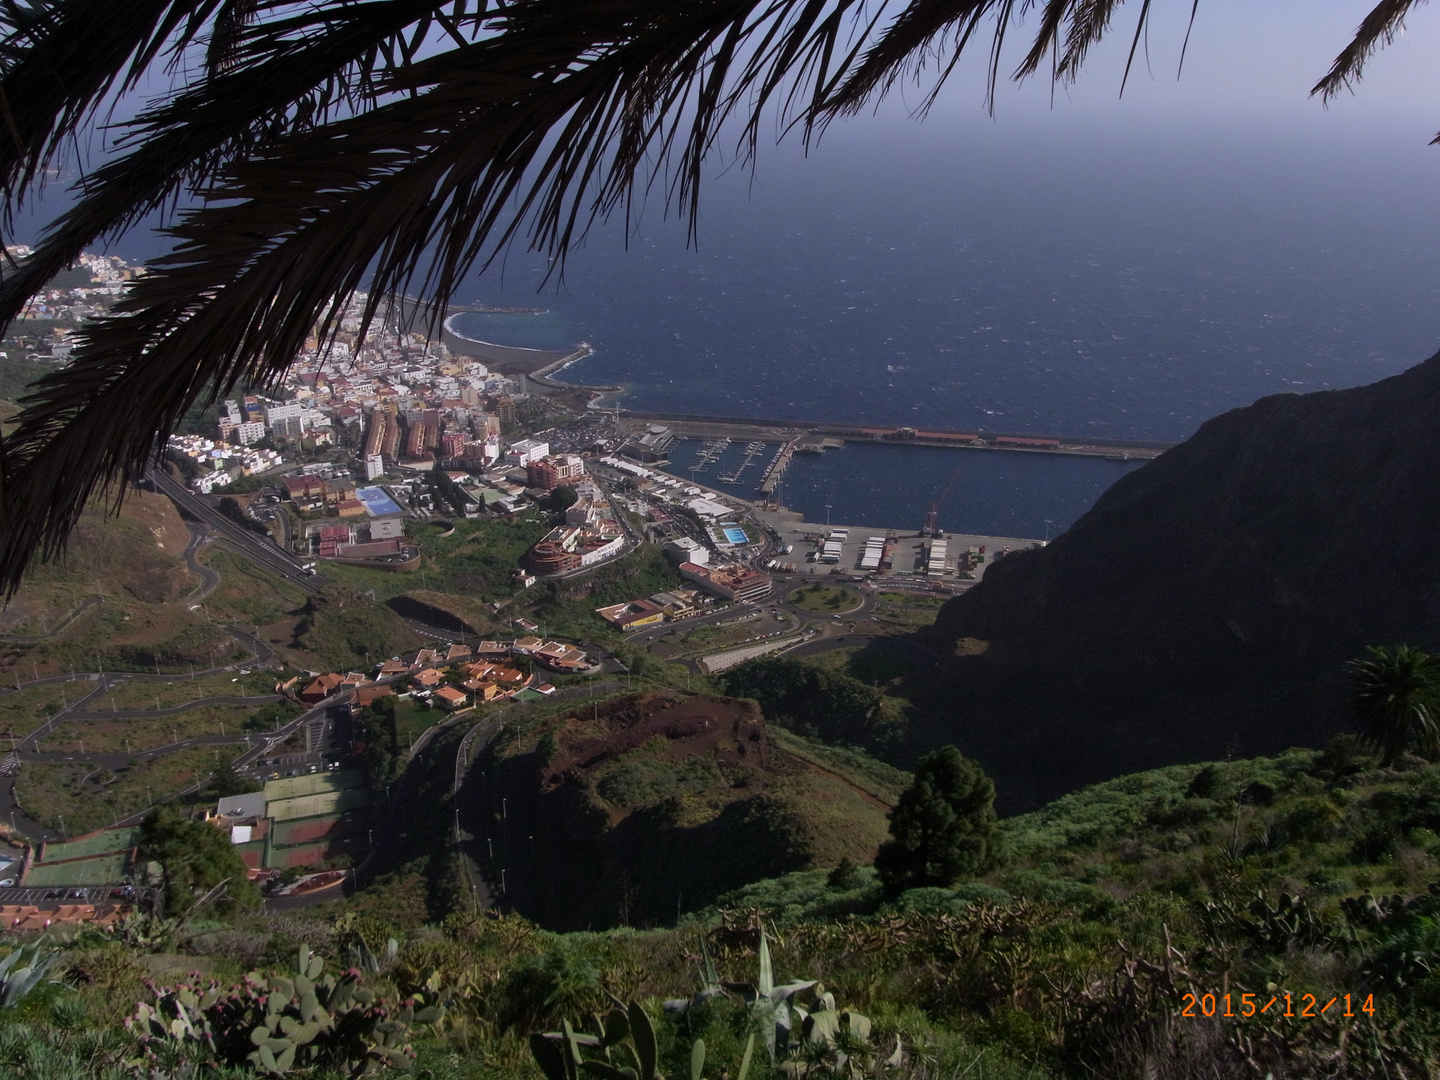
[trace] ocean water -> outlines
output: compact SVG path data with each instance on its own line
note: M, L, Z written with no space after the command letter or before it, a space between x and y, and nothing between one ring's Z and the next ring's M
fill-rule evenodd
M545 307L544 316L464 315L455 320L460 333L509 344L562 347L585 339L596 351L560 376L573 381L624 385L623 404L640 409L1030 433L1181 441L1206 419L1271 393L1360 385L1406 369L1440 348L1440 155L1409 133L1376 132L1366 145L1260 131L1209 130L1066 143L1014 140L977 156L913 133L881 149L859 138L831 149L827 160L783 163L750 185L727 175L706 191L697 249L687 248L683 226L651 216L627 239L605 230L571 259L562 284L542 284L544 264L519 258L475 286L478 300ZM1118 474L1114 463L964 453L967 475L953 494L954 529L1035 536L1069 525ZM854 447L791 469L785 499L813 519L828 501L836 519L910 527L949 477L955 452Z
M932 501L940 501L937 523L946 531L986 536L1043 539L1059 534L1090 507L1110 484L1142 463L1079 457L1055 457L1032 453L852 442L819 455L796 455L787 468L779 495L809 522L919 530ZM778 445L772 442L734 484L721 480L744 461L745 442L734 442L704 472L690 473L705 441L684 438L673 445L667 472L743 498L751 498Z

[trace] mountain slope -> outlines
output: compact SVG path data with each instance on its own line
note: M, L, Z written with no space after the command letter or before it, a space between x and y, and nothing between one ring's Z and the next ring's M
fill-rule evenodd
M1440 644L1440 360L1438 356L1396 377L1356 389L1270 397L1207 422L1191 439L1116 483L1079 522L1046 549L1014 555L995 565L977 587L943 607L935 631L948 640L978 639L989 644L982 655L957 657L924 696L932 740L954 739L996 776L1002 799L1012 810L1030 806L1085 782L1167 763L1273 752L1293 744L1316 744L1344 721L1344 663L1366 645L1405 641L1428 648Z
M522 914L556 929L664 924L742 884L795 870L832 867L845 858L868 863L887 834L887 812L908 782L906 774L850 751L813 744L796 735L771 731L754 701L653 691L592 703L582 702L509 743L493 766L480 766L497 781L491 794L494 859L507 869L506 896Z

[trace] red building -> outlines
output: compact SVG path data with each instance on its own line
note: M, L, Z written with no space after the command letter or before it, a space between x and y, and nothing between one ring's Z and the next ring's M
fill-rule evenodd
M532 487L550 491L559 486L561 479L559 470L551 460L542 458L531 462L526 466L528 483Z

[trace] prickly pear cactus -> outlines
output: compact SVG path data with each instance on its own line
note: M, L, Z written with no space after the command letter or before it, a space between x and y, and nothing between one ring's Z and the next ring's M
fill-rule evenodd
M338 976L325 973L323 960L301 945L295 972L286 975L251 972L241 986L223 990L216 983L204 988L189 985L155 990L155 1004L141 1004L128 1024L151 1060L172 1059L178 1049L192 1062L237 1065L249 1063L261 1076L282 1077L296 1069L319 1065L367 1075L389 1068L407 1069L414 1057L409 1042L414 1025L436 1023L443 1014L438 992L414 995L397 1006L388 1005L360 985L360 974L353 969Z

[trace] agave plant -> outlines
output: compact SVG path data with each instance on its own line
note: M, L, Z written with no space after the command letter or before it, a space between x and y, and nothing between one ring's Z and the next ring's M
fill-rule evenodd
M762 925L758 930L757 977L753 984L720 981L707 947L702 939L703 986L692 999L674 999L665 1003L666 1011L680 1015L729 990L744 1000L764 1040L772 1062L789 1075L806 1076L821 1073L858 1077L876 1075L903 1064L906 1055L898 1037L892 1051L885 1056L871 1043L872 1023L862 1014L838 1009L833 995L814 979L776 983L768 938ZM698 1068L703 1067L705 1052L703 1040L697 1040L692 1049L692 1077L699 1080ZM741 1066L748 1070L753 1034Z
M53 964L60 951L56 949L43 949L38 942L32 946L21 946L0 961L0 1008L12 1008L19 1004L40 982Z

